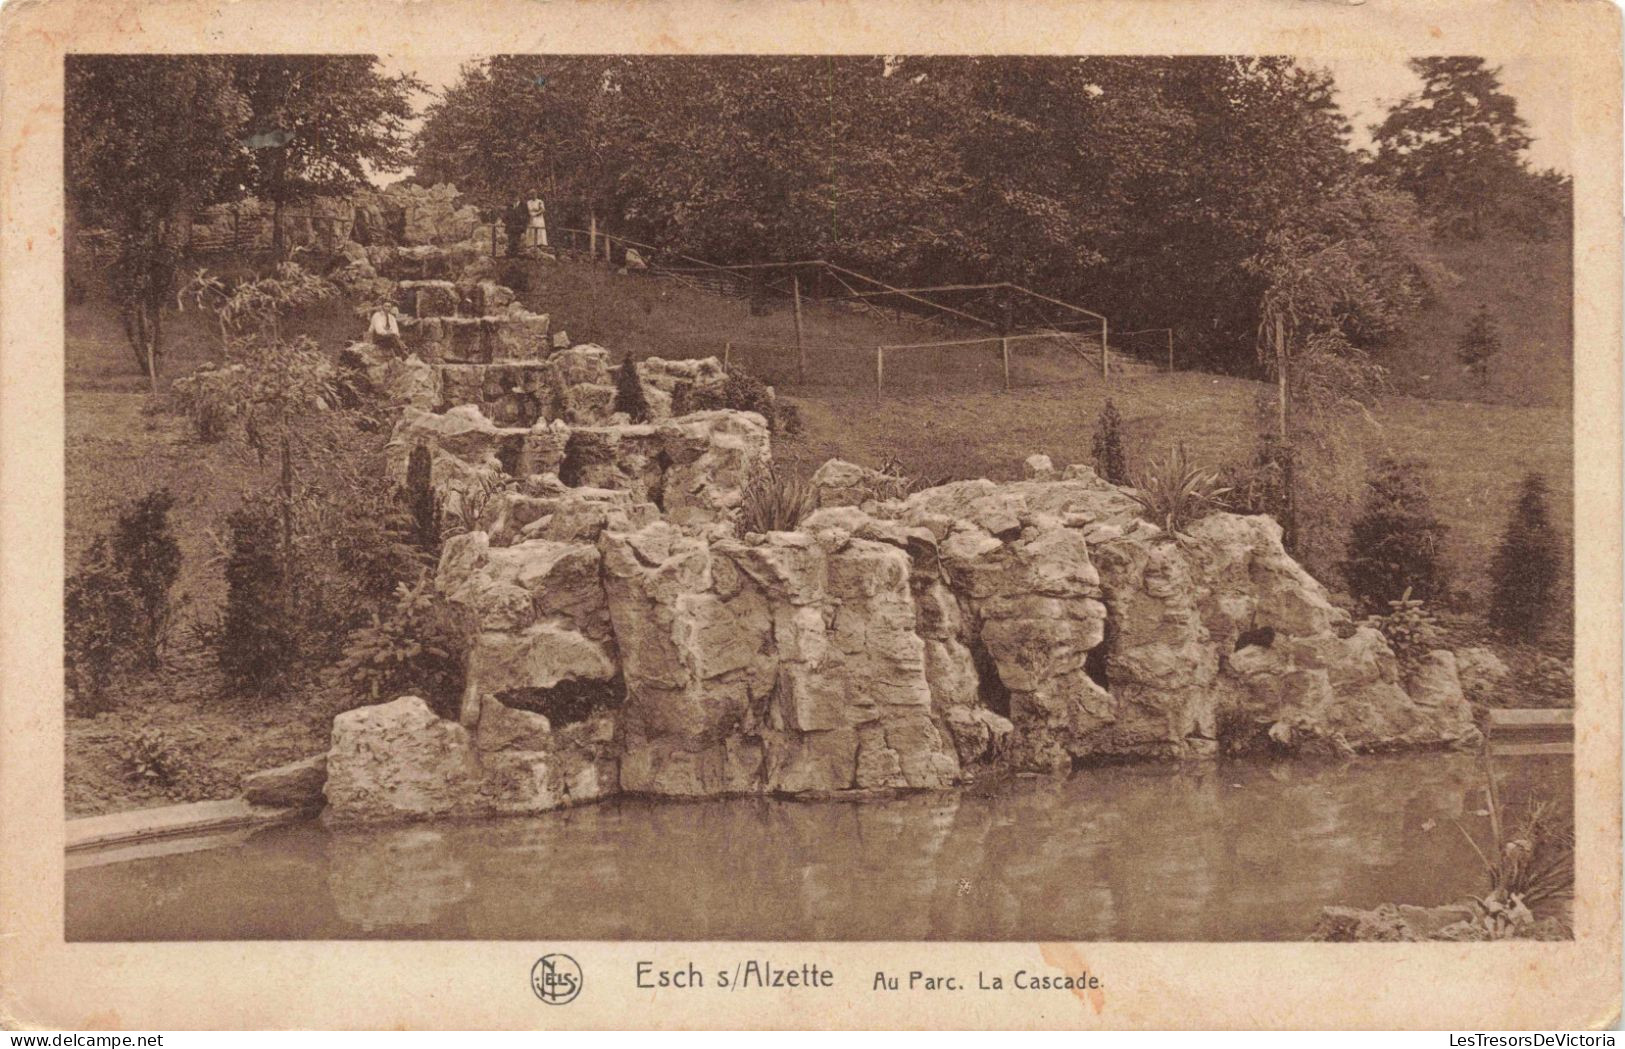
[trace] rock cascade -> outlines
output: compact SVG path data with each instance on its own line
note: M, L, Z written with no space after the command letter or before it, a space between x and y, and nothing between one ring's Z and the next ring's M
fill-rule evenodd
M713 499L701 518L671 512L670 462L652 484L647 447L662 427L588 427L597 455L574 488L550 472L507 494L490 527L447 542L436 584L476 618L474 725L445 723L407 704L385 719L353 711L329 758L328 810L335 819L535 811L617 791L684 797L758 793L820 795L851 791L941 788L999 770L1041 770L1122 758L1192 759L1250 747L1337 753L1474 742L1476 734L1450 652L1435 653L1407 676L1379 632L1355 624L1282 549L1280 530L1269 518L1214 514L1173 535L1138 518L1132 499L1085 468L1030 470L1030 480L956 482L898 498L886 476L835 462L814 475L821 506L794 531L736 536L725 501ZM510 717L499 697L589 685L600 689L592 747L583 752L578 727L554 741L537 726L530 746L493 758L478 745L486 716ZM407 414L397 434L436 439L448 459L501 459L503 441L534 441L532 430L504 431L468 412ZM756 464L766 463L765 429L755 417L723 412L673 420L664 436L706 427L709 485L734 492L717 439L749 432ZM590 766L595 787L563 788Z

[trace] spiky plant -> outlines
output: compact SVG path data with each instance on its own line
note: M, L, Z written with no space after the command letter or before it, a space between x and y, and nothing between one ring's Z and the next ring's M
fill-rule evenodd
M794 472L770 461L744 488L737 528L739 535L792 530L816 508L814 489Z
M1134 473L1132 490L1127 493L1139 506L1144 517L1171 533L1179 532L1191 523L1221 508L1221 500L1232 490L1221 484L1220 473L1196 464L1187 456L1183 443L1179 443L1166 458L1151 458L1143 469Z

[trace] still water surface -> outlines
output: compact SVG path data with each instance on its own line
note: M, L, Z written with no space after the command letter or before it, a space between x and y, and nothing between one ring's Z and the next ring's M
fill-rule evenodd
M1341 762L1243 761L1184 767L1146 765L1082 770L1063 780L1021 779L990 788L863 802L802 802L756 799L669 802L626 800L528 818L337 831L310 824L268 829L226 847L69 870L65 920L69 940L334 939L1281 940L1305 937L1323 904L1443 903L1484 890L1482 869L1456 822L1488 841L1482 764L1473 755L1432 753ZM1572 758L1528 757L1495 760L1504 804L1543 796L1569 810Z

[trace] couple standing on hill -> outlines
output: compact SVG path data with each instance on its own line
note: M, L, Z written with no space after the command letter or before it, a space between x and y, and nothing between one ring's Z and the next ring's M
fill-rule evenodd
M504 211L503 222L508 237L508 255L517 257L523 247L548 248L544 202L539 196L527 200L517 199Z

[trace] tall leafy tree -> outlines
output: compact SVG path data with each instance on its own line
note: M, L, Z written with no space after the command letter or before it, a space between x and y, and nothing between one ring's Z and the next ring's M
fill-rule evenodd
M325 195L340 196L364 185L370 172L398 170L407 161L409 144L408 122L413 115L411 95L423 85L409 74L385 75L375 55L246 55L232 58L233 80L251 110L242 138L242 180L254 195L271 203L273 212L273 252L280 257L283 249L282 212L287 205Z
M209 56L151 55L72 55L66 62L65 109L65 163L67 203L76 223L105 228L115 241L116 253L110 275L126 336L141 370L150 377L155 391L163 352L163 309L174 293L177 260L193 211L235 193L233 177L239 155L238 134L248 116L248 104L235 86L228 58Z
M1372 168L1415 196L1443 232L1473 238L1483 236L1491 219L1508 220L1512 214L1527 209L1529 196L1543 199L1543 209L1561 210L1567 180L1553 173L1534 174L1527 166L1525 153L1532 141L1514 97L1502 90L1499 68L1489 67L1482 58L1467 56L1413 58L1409 65L1423 80L1422 89L1403 98L1373 130L1375 152ZM1562 222L1563 217L1555 213L1544 218Z

